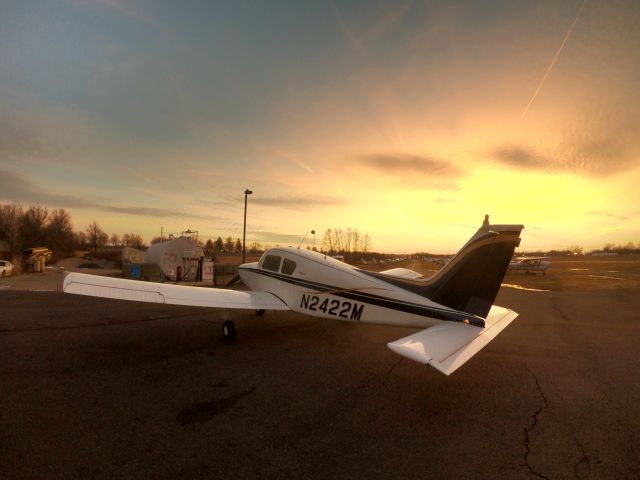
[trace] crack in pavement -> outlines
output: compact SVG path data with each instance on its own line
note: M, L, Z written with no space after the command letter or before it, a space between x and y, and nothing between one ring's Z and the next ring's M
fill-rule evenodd
M375 374L361 382L358 388L358 390L372 386L378 383L383 385L387 379L391 376L396 367L403 361L403 357L401 357L396 361L388 368L386 372Z
M531 453L530 438L530 434L536 426L538 422L538 418L542 411L549 407L548 401L542 390L540 383L536 375L530 370L529 370L535 381L537 390L543 401L543 405L532 415L532 423L524 431L525 435L524 442L525 449L524 460L525 465L531 474L542 479L549 480L549 478L533 469L529 462L529 457Z
M584 449L583 445L579 441L577 443L582 453L582 456L574 466L574 475L576 479L584 479L589 477L591 473L590 461ZM581 466L583 466L582 469L583 471L581 473ZM586 468L586 472L584 472L585 466Z
M557 297L552 299L552 307L564 322L571 323L572 323L571 319L567 316L560 306L559 306Z

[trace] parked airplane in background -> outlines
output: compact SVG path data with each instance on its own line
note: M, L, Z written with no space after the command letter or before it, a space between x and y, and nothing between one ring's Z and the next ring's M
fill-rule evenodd
M435 264L440 266L444 266L450 259L451 258L435 257L426 257L428 258L424 258L424 260Z
M487 218L482 226L447 264L431 277L425 278L417 272L404 268L397 268L380 272L362 270L318 252L293 248L273 248L264 253L259 262L242 264L238 274L251 291L204 288L143 282L67 272L63 282L63 291L68 293L147 302L222 308L254 309L259 313L269 310L289 310L321 318L419 328L424 330L387 344L391 350L410 359L430 365L446 375L451 374L473 356L517 317L517 313L493 304L515 249L519 244L522 225L489 225ZM228 320L223 323L223 332L226 339L235 338L235 324Z
M541 271L544 275L547 269L551 267L551 262L547 261L550 257L517 257L509 263L509 271L514 270L521 270L525 271L525 274L535 274L536 271Z

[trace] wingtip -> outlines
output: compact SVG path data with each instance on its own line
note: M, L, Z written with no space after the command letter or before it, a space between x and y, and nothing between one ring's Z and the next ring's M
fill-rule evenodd
M69 276L71 272L66 271L62 273L58 286L57 290L61 292L66 293L66 290L70 281Z

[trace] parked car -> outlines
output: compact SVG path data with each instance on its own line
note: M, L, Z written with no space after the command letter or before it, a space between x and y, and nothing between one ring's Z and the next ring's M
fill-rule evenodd
M0 276L3 277L11 275L13 271L13 265L8 261L4 260L0 260Z

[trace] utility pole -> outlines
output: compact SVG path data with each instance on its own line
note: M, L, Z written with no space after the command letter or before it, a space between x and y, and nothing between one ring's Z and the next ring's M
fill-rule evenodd
M244 264L246 261L246 249L245 245L246 233L246 228L247 206L247 199L249 194L250 196L253 192L249 189L245 189L244 193L245 197L244 208L244 216L243 231L242 254L242 263Z

